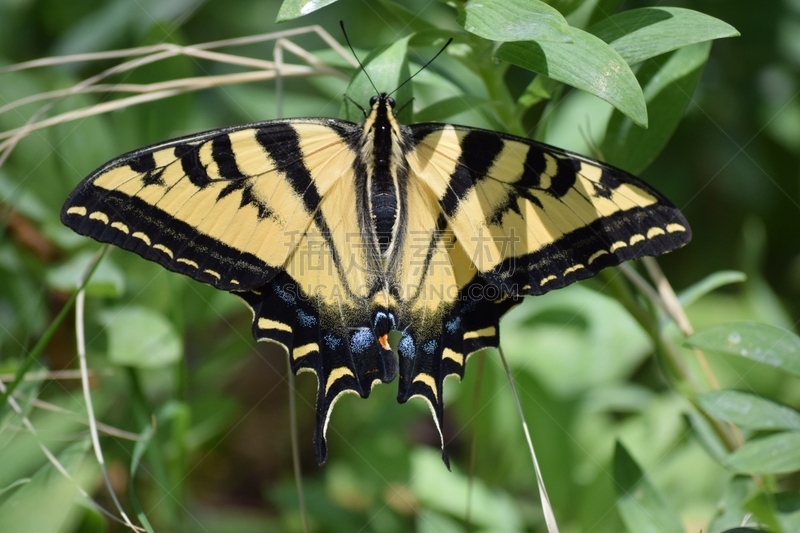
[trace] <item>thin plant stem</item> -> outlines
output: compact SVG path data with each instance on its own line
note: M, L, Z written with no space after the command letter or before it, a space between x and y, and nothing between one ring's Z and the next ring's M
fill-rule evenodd
M525 436L535 472L543 512L548 531L548 533L558 533L559 531L553 511L549 499L534 449L528 426L526 422L514 381L512 373L503 352L502 348L498 346L497 350L499 354L509 382Z
M302 524L304 533L308 533L307 512L305 501L299 452L299 443L297 423L295 377L291 367L291 360L287 355L287 378L289 393L289 408L290 430L293 468L296 484Z
M135 531L144 531L140 527L132 525L128 520L124 522L118 517L101 506L96 502L92 498L74 479L63 465L53 454L44 443L30 420L24 413L21 407L13 396L8 398L8 402L14 412L21 417L23 425L33 436L42 452L48 460L56 469L56 470L73 483L76 489L87 501L90 506L108 518L119 523L127 525ZM2 381L0 381L0 391L4 392L6 388Z
M86 352L84 323L85 283L94 271L95 267L106 254L110 248L107 244L97 254L84 273L82 278L79 282L79 289L76 300L75 322L77 351L82 379L82 387L89 425L91 440L97 462L102 473L107 490L117 510L127 526L132 529L136 529L128 517L119 501L111 483L105 463L104 457L100 443L99 436L90 389Z
M468 465L467 490L465 513L465 522L468 533L472 531L471 516L471 512L472 508L471 504L472 493L474 486L474 479L475 451L477 439L477 421L473 417L472 424L472 433L470 439L470 443ZM480 353L477 370L475 386L473 392L473 401L472 412L477 413L484 373L486 357L484 353Z
M16 371L13 381L7 386L0 396L0 408L6 404L9 397L15 390L26 375L46 346L51 338L75 303L78 295L85 286L91 276L97 267L102 256L106 253L108 246L106 246L94 257L86 274L79 284L78 289L71 296L28 354L23 362Z

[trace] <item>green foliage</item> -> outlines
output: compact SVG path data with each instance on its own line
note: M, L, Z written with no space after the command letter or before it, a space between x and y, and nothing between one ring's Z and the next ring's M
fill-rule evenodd
M159 43L190 44L317 24L341 42L340 19L379 92L392 92L453 37L453 43L437 60L394 94L403 121L448 121L524 135L572 149L639 173L686 211L696 241L660 262L679 293L677 310L613 270L578 286L527 300L502 321L501 335L561 531L765 531L790 533L800 529L800 386L800 340L794 332L800 286L796 168L800 157L796 3L682 2L682 8L636 2L622 12L619 0L428 2L262 1L74 2L69 9L52 0L0 3L0 66L57 54L99 52ZM100 441L112 486L129 518L151 531L303 531L296 485L292 477L285 361L275 346L253 346L249 314L230 296L164 271L126 252L112 252L90 278L84 315L92 400L101 426ZM71 296L98 246L63 229L57 215L70 189L93 168L120 153L180 134L280 116L364 116L342 93L364 107L375 91L363 73L312 34L287 37L341 75L312 69L304 77L183 94L38 130L21 139L0 163L0 369L22 415L3 396L0 412L0 531L127 531L100 511L80 491L116 516L85 429L86 409L72 380L43 380L26 371L77 369ZM441 465L438 439L423 402L396 405L394 386L376 387L368 401L343 398L330 421L330 462L321 470L312 465L314 377L298 377L298 419L305 502L311 531L466 531L527 531L545 530L535 480L505 375L495 353L473 356L463 383L446 386L446 435L454 472ZM123 97L109 89L236 72L240 67L179 55L110 78L105 92L34 102L0 112L0 132ZM23 98L72 86L124 61L113 58L0 73L0 108ZM273 60L273 42L221 50L264 60ZM695 334L674 325L684 309ZM285 50L284 63L303 65L301 57Z
M738 356L781 369L796 376L800 376L800 337L791 332L777 327L758 323L745 322L741 323L722 324L694 335L686 340L687 344L710 352Z
M617 507L628 530L645 533L655 532L676 533L682 532L683 528L674 511L666 502L664 497L643 472L622 444L617 443L614 456L614 476L619 496Z

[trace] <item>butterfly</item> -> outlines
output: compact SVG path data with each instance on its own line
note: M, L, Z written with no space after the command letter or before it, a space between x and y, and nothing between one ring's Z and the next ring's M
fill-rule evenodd
M366 398L375 384L391 382L399 373L399 403L418 396L428 402L441 439L443 460L449 465L442 436L444 379L450 375L462 379L468 356L499 344L498 320L526 295L540 295L594 275L623 261L670 252L689 242L692 231L682 214L662 195L631 174L590 158L524 138L476 128L439 123L403 125L395 118L395 99L383 92L371 98L363 123L330 118L303 118L266 121L208 131L163 142L119 156L98 168L77 185L62 207L61 221L79 234L129 250L164 267L240 297L253 311L252 332L256 340L276 343L287 352L293 372L313 372L317 377L315 452L319 465L327 459L326 433L334 403L346 392Z

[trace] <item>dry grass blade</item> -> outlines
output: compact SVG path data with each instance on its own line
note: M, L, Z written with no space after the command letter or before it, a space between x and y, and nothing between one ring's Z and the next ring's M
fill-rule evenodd
M533 464L539 492L540 499L548 533L558 533L559 531L552 507L546 489L535 452L527 423L525 419L520 400L517 392L512 373L503 352L502 348L498 347L497 350L500 356L503 366L508 378L512 393L525 436Z
M106 254L110 247L106 245L98 252L89 264L77 285L80 289L77 297L75 311L75 319L77 351L82 377L82 386L89 424L91 440L97 461L103 475L109 493L124 523L133 530L143 530L132 523L120 504L112 485L106 468L102 449L100 445L98 429L91 396L86 357L86 352L84 328L84 315L85 291L82 287L86 279Z

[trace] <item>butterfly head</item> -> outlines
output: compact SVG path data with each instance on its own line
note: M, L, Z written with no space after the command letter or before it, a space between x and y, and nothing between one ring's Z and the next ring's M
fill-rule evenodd
M399 125L395 118L395 111L396 101L385 92L371 97L369 102L370 108L366 114L363 126L365 138L370 146L375 142L386 147L387 151L394 144L392 140L397 141L400 137L401 133ZM378 137L377 139L370 137L375 133Z
M394 99L385 92L378 95L373 96L370 98L369 105L371 109L371 114L380 115L394 116L394 110L396 103Z

